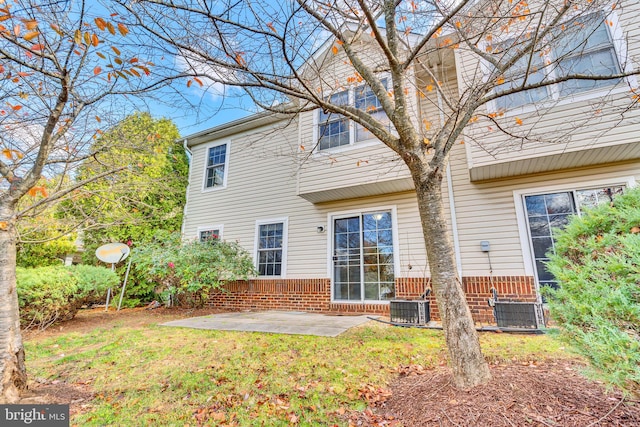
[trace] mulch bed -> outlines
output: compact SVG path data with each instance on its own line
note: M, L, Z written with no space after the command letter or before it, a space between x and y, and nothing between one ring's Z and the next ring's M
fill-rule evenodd
M393 382L386 399L375 398L370 400L370 408L362 412L353 412L348 416L350 426L488 426L494 427L535 426L569 426L582 427L605 426L640 426L640 402L615 391L607 392L602 384L588 380L578 372L582 367L575 362L559 362L495 365L491 367L493 379L489 384L464 391L453 388L451 374L447 368L428 370L412 367L406 367L400 370L401 376Z

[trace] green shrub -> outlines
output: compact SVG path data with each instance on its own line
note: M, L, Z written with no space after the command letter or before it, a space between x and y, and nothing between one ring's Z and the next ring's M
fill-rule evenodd
M16 264L20 267L30 268L39 267L61 265L63 264L66 256L75 252L77 249L75 241L66 237L42 243L19 243L17 250L17 255Z
M551 315L561 328L561 336L590 361L592 376L632 393L640 393L640 189L633 189L615 199L611 207L606 205L584 212L581 217L574 217L565 229L558 234L555 253L547 265L559 284L558 290L547 290Z
M83 265L76 265L69 267L77 281L78 289L73 299L73 303L79 308L83 305L94 302L103 302L106 297L106 293L109 288L115 289L119 288L121 282L119 276L108 268L99 266Z
M77 280L69 269L59 266L50 266L37 268L18 268L16 272L21 321L23 327L46 327L57 320L66 320L71 318L76 314L69 302L77 288Z
M252 258L240 245L234 242L215 241L205 242L194 240L182 242L179 233L158 232L152 242L133 252L133 264L137 270L146 272L147 276L155 280L157 292L166 300L173 300L183 305L200 305L212 289L220 288L225 281L245 280L256 274Z
M22 327L29 328L35 327L44 328L57 321L69 320L74 317L80 307L84 304L97 298L103 298L108 287L117 287L119 282L118 276L107 268L82 265L78 266L52 266L36 268L17 268L17 285Z

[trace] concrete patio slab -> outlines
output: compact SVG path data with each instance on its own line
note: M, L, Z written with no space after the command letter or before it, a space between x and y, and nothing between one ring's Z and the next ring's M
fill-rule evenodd
M234 312L214 314L205 316L183 319L172 321L160 324L164 326L185 327L189 328L219 330L257 332L322 336L335 337L352 327L360 325L371 320L365 315L330 315L314 313L281 311L265 311L263 312Z

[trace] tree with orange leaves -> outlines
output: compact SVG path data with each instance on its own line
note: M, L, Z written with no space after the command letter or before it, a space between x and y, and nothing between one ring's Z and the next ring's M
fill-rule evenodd
M129 165L110 163L100 150L92 150L92 142L101 135L101 129L131 112L134 99L170 82L157 72L158 68L142 58L141 43L132 40L128 28L117 15L84 1L40 3L26 0L0 1L0 403L15 403L26 386L26 373L22 337L20 329L15 270L17 234L17 222L24 216L35 216L49 205L66 197L79 197L78 189L88 182L110 176ZM101 172L83 180L74 179L79 165L88 158L102 164ZM56 185L43 185L45 181L54 178Z

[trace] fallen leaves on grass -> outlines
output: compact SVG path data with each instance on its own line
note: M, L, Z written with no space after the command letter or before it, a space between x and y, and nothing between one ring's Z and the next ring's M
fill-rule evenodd
M199 408L194 412L193 417L196 422L200 426L213 423L216 425L230 425L226 423L228 421L226 413L222 411L216 406L203 407Z
M401 366L397 369L397 373L401 376L419 375L423 375L429 372L425 367L419 364L413 364L411 365L407 365Z
M371 385L365 385L359 389L358 393L358 397L363 400L367 402L368 405L373 406L379 406L383 403L387 401L391 396L391 390L385 389Z

